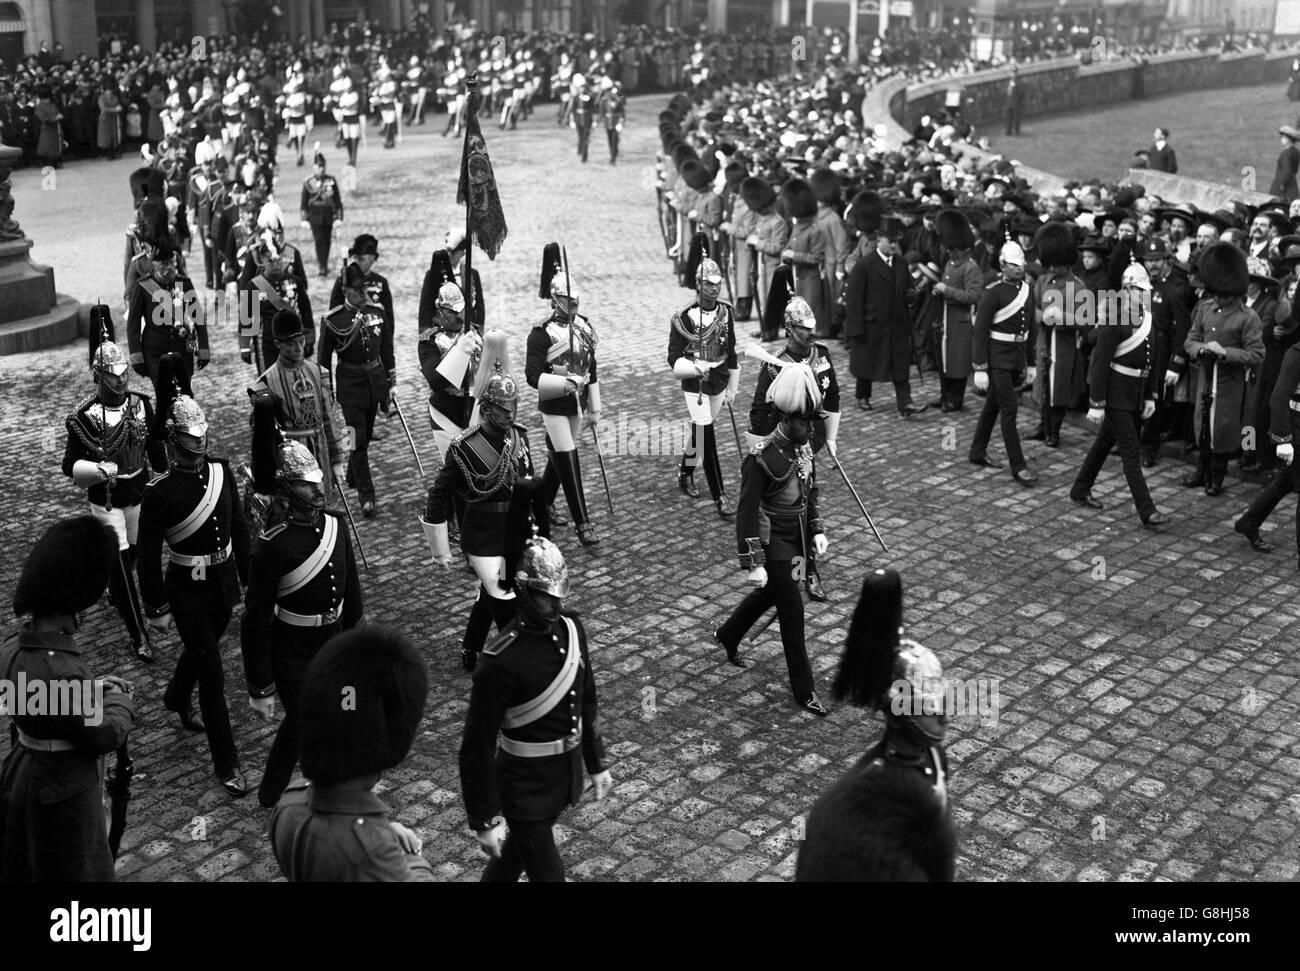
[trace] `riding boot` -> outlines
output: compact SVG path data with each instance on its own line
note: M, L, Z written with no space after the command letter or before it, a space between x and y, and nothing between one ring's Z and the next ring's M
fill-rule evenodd
M579 528L585 526L589 519L584 495L582 489L580 472L576 449L575 451L557 452L552 453L550 467L555 467L564 491L574 525Z
M722 472L718 455L715 430L715 424L704 425L703 464L705 476L711 497L716 502L725 493L722 478Z

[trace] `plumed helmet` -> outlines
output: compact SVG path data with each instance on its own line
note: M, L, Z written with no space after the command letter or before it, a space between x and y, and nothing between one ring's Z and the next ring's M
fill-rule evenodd
M324 481L324 475L317 461L309 449L301 442L294 440L286 440L279 445L276 456L278 478L284 481L300 481L320 484Z
M747 177L740 183L740 194L743 201L751 211L760 212L773 204L776 200L776 194L770 183L760 177Z
M494 373L489 379L482 392L480 400L484 402L494 404L512 411L518 402L518 392L517 385L513 377L504 373Z
M1034 245L1037 251L1039 262L1046 267L1072 267L1076 262L1078 257L1074 234L1065 223L1054 221L1045 224L1034 233Z
M264 230L268 229L275 230L284 228L285 223L283 210L275 201L268 201L263 206L258 215L257 224L258 228Z
M195 146L195 163L201 165L213 162L215 158L215 150L210 138L209 136Z
M445 282L440 285L435 305L439 309L450 309L459 314L463 312L465 307L465 299L460 287L455 282Z
M319 139L314 143L313 150L313 165L318 165L324 169L326 166L326 161L325 157L321 151Z
M1135 262L1126 267L1123 273L1121 283L1122 288L1135 288L1147 291L1152 290L1152 284L1148 273L1143 265Z
M799 296L795 296L790 298L785 308L783 316L783 324L785 328L799 327L813 329L816 325L816 319L814 311L805 299Z
M781 189L780 197L787 216L794 219L809 219L815 216L817 211L817 198L810 184L802 179L795 178L786 182Z
M466 229L463 221L457 219L448 228L445 234L444 243L447 251L453 253L464 245L466 241Z
M540 537L533 537L526 546L515 579L516 585L534 589L562 598L569 596L570 586L564 559L558 547L550 540Z
M558 241L545 244L543 255L539 291L539 298L546 299L566 296L575 301L579 298L570 275L565 273L563 252Z
M720 285L723 281L722 270L718 263L709 257L703 257L700 261L695 276L697 286L706 282Z
M63 614L75 614L94 605L106 591L118 554L118 541L112 527L102 524L89 514L61 520L50 526L31 547L24 562L13 596L13 609L16 616L48 617Z
M161 357L158 364L157 391L157 399L155 403L155 423L154 434L160 438L167 438L170 428L171 412L174 404L183 396L192 397L191 386L186 374L181 355L170 351ZM206 434L206 422L204 422L203 434Z
M864 234L877 232L880 228L885 206L879 194L871 190L864 190L857 193L851 200L845 217L852 227Z
M299 753L303 774L318 785L331 785L374 774L399 765L410 750L421 722L428 693L428 669L414 644L404 634L376 625L368 625L336 635L318 652L309 665L298 696L301 715Z
M974 244L974 232L966 215L955 209L942 210L936 217L935 230L941 246L951 249L970 249Z
M97 381L105 373L121 376L129 370L129 357L119 344L106 340L100 342L94 351L92 357L92 373Z
M999 255L1000 262L1009 265L1024 267L1026 264L1026 257L1023 248L1017 243L1013 241L1007 241L1002 245Z
M811 420L821 411L822 397L814 372L806 363L800 362L784 366L769 387L766 400L780 412L789 417Z
M1196 275L1208 293L1221 296L1242 296L1246 293L1249 282L1249 272L1244 253L1231 243L1219 242L1197 253Z
M201 440L206 444L208 429L208 423L202 409L192 397L185 395L177 395L171 404L165 424L169 437L181 434Z

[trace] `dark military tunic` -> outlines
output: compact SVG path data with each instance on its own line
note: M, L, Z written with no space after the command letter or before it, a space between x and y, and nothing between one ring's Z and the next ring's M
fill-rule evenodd
M102 406L96 394L84 399L65 421L68 434L62 466L64 474L71 477L75 463L80 460L95 462L110 461L116 463L118 471L112 490L112 505L116 508L139 504L149 479L149 464L164 470L167 466L161 444L148 438L148 429L153 425L153 411L149 397L129 391L124 405L118 409ZM87 488L87 499L92 505L103 506L107 497L107 483L97 482Z
M972 362L974 370L999 369L1013 372L1022 371L1028 366L1027 348L1036 336L1035 309L1031 285L1026 280L1013 283L999 279L987 285L981 294L975 318L972 349Z
M736 519L737 547L743 569L752 569L764 565L767 560L788 561L797 556L806 556L811 547L811 536L824 530L819 511L813 454L810 445L794 445L777 431L753 447L743 464L741 490Z
M163 355L173 352L181 356L186 382L193 373L195 362L211 360L202 300L188 277L179 274L170 287L164 287L151 276L138 281L131 300L126 325L131 366L144 365L151 380L156 380L160 361Z
M788 345L777 356L779 360L807 363L813 371L822 395L822 411L833 413L840 411L839 391L836 373L827 348L824 344L816 343L800 355ZM750 434L766 436L775 431L780 419L778 412L766 399L771 384L779 372L778 366L765 361L758 372L753 401L750 410ZM814 421L814 430L812 442L814 452L820 451L826 440L825 419L819 418Z
M699 393L703 382L703 394L711 396L722 393L727 387L730 373L738 367L734 326L734 310L730 304L720 301L713 311L703 311L696 301L671 318L667 358L669 367L673 367L680 358L705 362L723 362L709 369L704 379L693 377L681 381L683 392L691 394Z
M338 365L334 384L335 396L341 405L361 408L387 403L395 370L392 316L379 304L368 302L363 307L354 308L344 304L333 308L323 319L319 361L324 373L330 373L334 353L338 354Z

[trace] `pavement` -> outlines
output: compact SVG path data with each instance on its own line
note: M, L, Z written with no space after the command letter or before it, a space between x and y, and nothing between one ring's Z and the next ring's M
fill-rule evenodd
M839 455L890 548L883 554L840 480L820 469L830 548L821 570L833 602L808 607L808 649L825 699L864 573L891 565L905 578L906 634L935 649L968 703L949 728L950 796L960 836L960 880L1290 880L1300 875L1300 663L1296 658L1300 589L1290 547L1289 502L1274 517L1275 555L1255 555L1230 528L1252 493L1238 479L1216 500L1175 485L1185 466L1168 458L1149 475L1154 496L1175 521L1157 533L1141 529L1115 459L1094 490L1105 512L1078 509L1066 494L1091 435L1068 425L1059 451L1025 443L1042 480L1034 490L966 463L975 410L898 419L881 388L875 412L845 411ZM880 720L845 706L818 720L793 706L776 624L743 648L753 666L731 668L708 636L744 593L732 525L676 491L674 450L648 455L625 438L605 455L616 512L606 510L589 441L582 460L601 546L583 549L569 526L557 532L589 634L615 788L602 803L587 796L556 828L571 880L789 880L808 808L880 736ZM655 226L653 171L658 96L632 102L619 165L609 165L599 132L585 166L545 106L515 132L485 131L511 233L495 263L479 254L490 325L508 330L519 373L527 330L547 312L536 295L542 245L564 239L583 306L597 326L606 421L674 423L684 417L680 391L665 365L668 318L691 297L676 285ZM396 423L372 449L381 514L358 524L371 567L363 578L367 618L410 633L429 661L431 688L424 722L410 757L381 781L380 794L424 840L424 853L443 880L477 880L484 865L461 808L456 758L470 688L457 651L473 590L469 575L432 568L414 518L425 491ZM252 798L232 802L215 782L202 736L183 734L160 700L179 643L163 640L152 668L133 659L117 616L104 603L88 612L81 636L93 670L133 679L142 719L131 740L139 771L117 874L121 880L280 880L265 834L268 815ZM460 146L435 115L387 152L371 130L338 236L375 233L397 313L399 393L430 473L438 460L422 414L415 317L422 276L452 217ZM90 388L83 347L0 358L0 466L12 503L0 559L0 588L11 590L27 546L47 522L85 508L77 489L60 474L64 415ZM121 230L129 216L125 163L79 163L60 172L59 206L32 204L31 171L16 173L17 217L58 274L59 289L88 300L120 279ZM194 382L212 423L216 454L246 458L249 367L238 362L233 326L213 333L214 361ZM235 621L224 641L228 694L243 766L256 783L276 726L255 719L245 703ZM736 495L739 456L725 425L718 438L729 490ZM280 193L294 203L302 175L288 160ZM527 399L519 413L540 441L540 419ZM323 308L329 281L312 277L313 307ZM753 389L753 366L745 364L741 400ZM937 392L932 376L915 391L922 401ZM844 353L832 347L846 382Z

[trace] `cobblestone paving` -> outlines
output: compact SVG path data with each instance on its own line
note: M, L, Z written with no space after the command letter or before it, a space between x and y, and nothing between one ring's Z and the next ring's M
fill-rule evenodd
M822 570L833 603L809 609L809 648L820 689L827 691L863 572L890 564L905 576L909 634L937 650L952 678L996 683L996 718L971 710L950 729L951 795L962 837L958 876L970 880L1294 879L1300 872L1297 601L1289 509L1278 513L1275 556L1255 556L1230 529L1250 490L1235 478L1217 501L1175 487L1181 464L1167 458L1151 477L1155 498L1176 520L1157 535L1140 530L1114 459L1095 492L1108 509L1087 514L1068 502L1067 489L1088 438L1069 427L1059 452L1026 443L1043 481L1031 491L964 461L975 415L927 415L905 422L885 410L845 413L840 454L892 550L881 555L842 484L823 471L831 550ZM616 787L610 799L570 810L557 830L573 880L779 880L791 878L804 814L815 796L874 742L880 727L848 707L818 721L793 707L775 625L745 649L756 664L741 672L726 665L707 635L743 594L731 526L675 490L675 455L606 455L617 513L604 510L588 441L583 465L603 543L595 553L579 547L569 527L558 535L575 581L572 603L587 619ZM610 167L599 143L584 167L545 109L513 133L487 132L511 232L497 263L481 262L492 325L510 328L519 371L527 327L545 311L535 292L541 244L558 234L566 240L584 308L599 326L606 418L678 420L681 398L663 363L668 313L688 297L675 286L653 223L653 122L662 97L633 103L624 160ZM425 853L445 880L476 880L483 864L462 817L455 758L469 690L456 653L472 587L466 573L434 574L413 518L423 490L397 424L372 450L382 514L360 525L371 567L364 579L368 618L405 629L423 648L433 676L426 721L410 758L382 782L383 797L425 838ZM267 815L252 798L232 803L214 782L202 736L183 735L159 703L175 641L152 668L132 659L115 616L105 605L92 610L83 634L94 668L134 679L144 718L132 741L140 772L118 872L124 880L279 880L264 834ZM372 136L347 204L346 234L374 231L396 297L400 387L427 466L437 459L421 414L414 317L423 270L453 213L458 146L437 127L409 132L403 146L385 153ZM59 475L63 414L88 387L82 348L0 359L4 414L0 462L13 502L3 524L0 588L10 589L29 540L51 519L81 510L76 489ZM245 384L251 379L230 331L214 336L214 363L195 383L213 421L219 455L247 456ZM86 204L58 218L33 205L17 214L46 255L75 246L109 191L85 178ZM234 623L225 650L236 736L249 777L257 781L274 730L247 710ZM725 426L719 439L734 496L737 457ZM106 282L117 277L117 238L102 255ZM93 299L63 270L59 288ZM323 280L312 279L314 306L327 298ZM301 174L289 168L285 181L292 200ZM110 192L124 196L126 166ZM530 403L520 416L541 428Z

